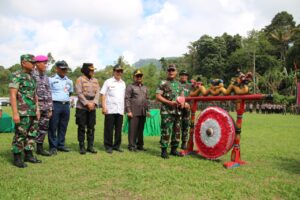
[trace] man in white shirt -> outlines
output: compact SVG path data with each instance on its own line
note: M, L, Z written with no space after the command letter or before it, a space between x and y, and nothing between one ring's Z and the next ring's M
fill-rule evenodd
M118 64L113 67L113 77L108 79L104 82L103 86L100 92L101 96L102 106L102 112L105 116L104 125L104 146L107 153L112 153L113 149L119 152L124 152L120 149L121 141L121 135L123 119L124 110L125 92L126 87L125 82L122 80L123 68ZM114 144L113 141L113 130L115 130L114 139Z

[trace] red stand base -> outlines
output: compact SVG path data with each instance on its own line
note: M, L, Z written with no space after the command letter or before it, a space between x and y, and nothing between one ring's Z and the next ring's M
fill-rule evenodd
M246 163L246 162L241 160L240 157L240 150L239 145L235 147L234 147L231 154L231 160L232 161L226 162L222 165L227 169L238 167L242 165L245 165Z

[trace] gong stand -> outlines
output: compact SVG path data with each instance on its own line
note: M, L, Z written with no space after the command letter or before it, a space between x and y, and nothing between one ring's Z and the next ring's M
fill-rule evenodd
M247 163L241 160L240 145L240 137L242 125L242 118L245 111L245 101L263 100L269 97L268 95L260 94L253 94L251 95L242 95L220 96L208 96L186 97L184 101L192 101L191 108L191 124L189 134L189 139L187 149L180 152L183 155L187 155L193 153L200 154L199 151L194 151L194 140L195 118L195 114L197 110L198 104L199 101L203 102L216 101L235 101L237 117L236 121L236 125L235 129L236 133L231 154L231 161L226 162L223 164L225 168L231 168L246 164ZM207 133L209 136L210 132L208 129Z

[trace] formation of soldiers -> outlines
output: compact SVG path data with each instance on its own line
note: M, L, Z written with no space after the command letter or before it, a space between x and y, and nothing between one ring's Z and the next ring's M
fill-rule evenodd
M56 74L52 77L47 77L46 72L48 57L43 55L35 56L29 54L20 56L21 69L11 75L9 85L10 97L13 119L15 123L15 133L12 144L12 151L14 159L13 164L20 168L28 167L25 162L38 163L43 162L33 155L35 145L37 146L36 153L42 156L49 156L56 155L57 151L70 152L65 145L65 137L70 116L70 97L74 90L72 81L67 77L68 65L65 61L59 61L55 63ZM113 67L113 77L105 81L101 89L98 81L94 76L95 66L91 63L83 63L81 70L82 74L76 81L75 90L78 98L75 117L78 128L77 132L80 154L97 153L94 147L94 141L96 118L96 110L101 99L102 112L105 116L104 125L104 141L105 151L110 154L114 151L123 152L121 148L121 130L125 111L129 120L128 150L133 152L140 151L147 151L144 147L143 133L145 121L149 115L150 104L147 87L143 85L143 74L140 69L133 72L133 83L126 87L125 83L122 79L123 69L119 64ZM187 146L190 111L190 104L178 101L177 97L188 96L192 87L188 80L188 72L183 70L179 73L180 77L179 81L176 80L177 70L175 65L170 65L167 69L167 75L166 80L161 81L156 91L156 98L161 104L161 158L169 158L167 150L171 137L171 147L170 154L174 156L182 156L177 150L181 138L181 148L186 150ZM48 133L49 152L44 149L45 138ZM87 138L87 147L84 143ZM24 160L22 154L24 152Z

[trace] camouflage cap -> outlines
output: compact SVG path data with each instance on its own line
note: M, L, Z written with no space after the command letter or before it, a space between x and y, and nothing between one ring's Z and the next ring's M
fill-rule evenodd
M141 70L138 69L134 71L133 74L134 76L139 75L143 75L143 72L142 74Z
M122 70L123 72L123 67L122 69L121 65L117 64L113 67L113 71L117 71Z
M175 70L176 70L176 65L174 64L170 64L167 69L168 70L172 69Z
M27 61L33 63L35 63L34 55L30 54L24 54L20 56L20 61L22 62L23 61Z
M181 70L179 74L180 75L185 75L189 76L189 73L185 70Z

